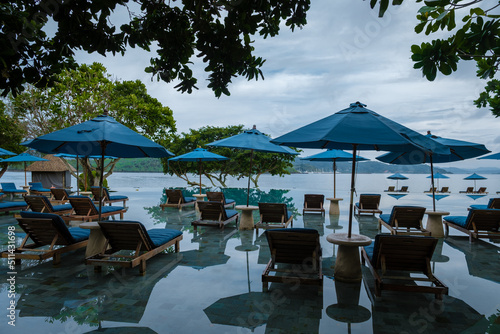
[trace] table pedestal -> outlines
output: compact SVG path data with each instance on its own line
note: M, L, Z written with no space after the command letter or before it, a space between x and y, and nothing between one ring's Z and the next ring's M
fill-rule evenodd
M334 269L334 279L343 282L357 282L361 281L362 277L360 258L359 250L359 246L365 246L371 244L371 240L369 237L361 235L351 234L351 238L348 238L348 233L335 233L327 236L327 242L339 245Z
M444 233L442 217L450 214L449 212L441 211L427 211L424 213L428 215L428 217L426 227L427 230L431 232L431 236L434 237L441 238L439 237L444 237Z
M192 196L196 198L195 209L195 210L199 212L199 209L197 201L198 202L202 202L206 200L204 199L208 196L205 194L195 194Z
M30 195L30 187L32 186L28 185L21 185L23 186L19 186L24 190L28 192L25 194Z
M100 253L103 249L106 242L106 239L102 232L100 227L97 222L87 222L79 224L79 227L85 229L90 229L90 234L88 243L86 249L85 256L86 258Z
M240 217L239 229L242 230L250 230L254 229L254 226L253 211L259 209L258 206L257 206L236 205L235 208L236 210L240 210L242 211Z
M341 198L328 198L326 199L330 201L329 214L332 215L336 215L340 214L339 205L339 203L337 202L344 200Z

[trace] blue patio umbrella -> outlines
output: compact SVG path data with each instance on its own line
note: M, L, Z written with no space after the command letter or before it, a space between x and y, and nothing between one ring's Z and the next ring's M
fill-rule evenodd
M426 152L434 152L442 154L450 154L450 149L416 132L380 115L369 109L363 103L357 102L352 104L348 108L283 135L271 141L277 144L303 148L314 148L353 149L353 160L351 178L350 206L348 238L351 238L353 211L354 206L356 150L408 151L420 149Z
M435 163L442 163L458 161L477 157L486 154L490 152L484 145L471 142L445 138L434 135L432 135L429 130L426 137L449 148L450 152L449 154L442 154L438 152L434 152L430 153L423 150L415 150L387 153L376 158L377 160L388 163L393 164L410 165L415 164L430 163L431 171L431 175L434 176L433 165ZM433 209L435 212L435 204L434 177L431 177L431 187L433 195Z
M477 159L485 159L500 160L500 152L496 153L490 155L486 156L484 156Z
M7 150L0 148L0 156L9 155L16 155L16 153L11 152Z
M172 156L174 155L162 146L139 134L118 122L106 112L102 115L98 116L88 121L63 129L38 137L27 143L23 143L24 145L45 153L66 153L85 156L101 155L101 171L104 171L104 162L105 156L112 156L122 158L131 158L146 157L159 158ZM103 172L101 172L99 186L102 193L103 179ZM102 202L99 200L99 221L101 217Z
M270 138L261 132L257 130L255 124L251 130L246 130L242 133L207 144L205 145L208 146L225 147L237 149L249 150L251 151L247 192L247 201L246 205L249 206L250 178L252 172L254 151L270 153L276 153L296 155L299 153L287 147L280 146L272 143Z
M229 160L229 158L211 152L203 148L197 148L192 151L185 154L168 159L168 161L183 161L198 162L199 166L200 190L200 196L202 193L202 184L201 180L202 174L202 161L218 161Z
M26 174L27 162L42 161L49 161L49 160L31 155L27 153L21 153L19 155L5 159L2 160L2 162L23 162L24 164L25 184L26 187L27 185L27 178Z
M409 178L399 173L394 173L396 174L391 175L386 178L390 179L395 180L397 181L396 190L398 189L398 181L401 180L406 180Z
M476 191L476 180L483 180L487 179L486 177L479 175L475 173L472 174L464 178L464 180L474 180L474 191Z
M426 177L429 178L430 178L434 180L438 180L437 184L437 188L439 188L439 179L448 179L449 177L439 172L432 174Z
M318 161L333 161L333 182L334 186L333 190L333 197L336 198L336 161L352 161L352 154L341 150L333 149L329 149L329 150L310 156L301 159L301 160ZM365 161L370 159L368 159L360 156L356 156L356 161Z

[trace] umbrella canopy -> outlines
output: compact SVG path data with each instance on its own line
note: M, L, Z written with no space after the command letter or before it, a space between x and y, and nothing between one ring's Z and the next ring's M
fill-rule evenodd
M111 156L125 158L152 157L157 158L173 156L173 154L160 145L139 134L118 122L112 117L108 116L106 111L105 114L98 116L91 120L35 138L31 141L23 144L44 153L66 153L84 156L101 155L101 171L104 169L104 156ZM101 193L103 182L103 172L101 172L99 184ZM99 200L99 221L101 217L102 202Z
M433 163L442 163L458 161L476 157L486 154L490 152L484 145L470 142L439 137L431 134L429 130L426 137L449 148L450 152L449 154L444 154L437 152L430 153L423 150L415 150L399 152L391 152L378 157L376 159L383 162L394 164L408 165L426 163L430 163L431 171L431 175L434 175L433 168ZM434 195L434 178L431 176L431 188ZM433 209L435 212L435 196L433 197Z
M7 150L0 148L0 156L7 155L16 155L16 153L11 152Z
M270 153L276 153L298 155L298 153L287 147L280 146L272 143L270 138L261 132L257 130L255 124L251 130L245 130L243 133L206 144L208 146L224 147L247 150L251 150L249 173L247 192L247 201L246 205L249 206L250 180L253 164L253 156L255 151Z
M301 160L318 161L333 161L333 181L334 186L333 197L336 198L336 161L352 161L352 154L342 150L332 149L307 157L301 159ZM365 161L370 159L368 159L360 156L356 156L356 161Z
M200 196L202 192L201 188L202 188L201 178L202 174L202 161L218 161L229 160L229 158L210 152L208 150L201 148L196 148L196 149L188 153L168 159L168 161L183 161L198 162L199 164L200 192Z
M272 142L282 145L305 148L319 148L352 149L353 153L353 162L352 166L349 223L348 237L351 237L353 211L354 205L353 200L355 189L355 160L357 150L409 151L419 149L431 153L450 154L450 149L418 133L380 115L366 108L364 104L357 102L351 104L349 108L340 111L334 114L276 138Z
M476 180L483 180L487 179L486 177L479 175L475 173L472 174L464 178L464 180L474 180L474 191L476 191Z
M398 185L398 181L401 180L406 180L409 178L399 173L394 173L396 174L391 175L386 178L390 179L395 180L397 181L396 190L399 189Z
M477 159L485 159L500 160L500 151L499 153L495 153L487 156L484 156Z
M27 185L27 178L26 174L27 162L42 161L49 161L49 160L31 155L27 153L22 153L18 155L10 158L4 159L3 158L2 162L23 162L24 164L25 184L26 187Z

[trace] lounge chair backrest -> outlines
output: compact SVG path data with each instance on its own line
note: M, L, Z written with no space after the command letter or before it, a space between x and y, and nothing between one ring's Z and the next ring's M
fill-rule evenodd
M29 182L30 188L30 189L35 190L45 189L42 184L41 182Z
M470 210L466 220L464 228L470 230L474 230L474 223L478 230L485 231L499 231L500 227L500 210L494 209L474 209Z
M258 203L260 215L260 219L261 223L285 223L288 218L287 206L283 203Z
M374 249L371 264L377 269L394 270L421 272L428 273L430 269L428 264L432 256L437 243L437 239L432 237L395 235L379 234L375 236Z
M449 188L450 187L442 187L441 192L444 192L442 193L447 192L448 192Z
M277 263L302 264L314 262L317 266L321 255L321 248L319 240L319 234L317 230L304 228L289 228L285 229L272 229L265 232L273 260Z
M381 195L379 194L360 194L359 203L361 209L378 209L380 201Z
M425 207L405 206L394 206L392 210L389 222L390 226L396 226L396 222L398 227L421 228L421 223L425 213L426 209Z
M135 221L101 221L99 223L102 232L109 242L111 247L114 249L123 250L136 250L138 246L139 242L141 242L141 251L148 251L155 248L153 243L146 229L142 223Z
M95 186L91 186L91 190L93 197L95 201L100 201L101 199L100 187ZM104 201L106 198L106 193L104 191L104 186L103 189L103 193Z
M400 190L402 192L404 192L408 190L408 186L402 186Z
M85 216L89 215L90 216L97 215L99 214L98 210L93 202L89 197L80 195L81 196L70 196L69 199L72 207L75 213L75 215L80 216Z
M488 209L500 209L500 198L490 198L488 205Z
M165 193L167 197L167 199L166 203L171 204L176 204L183 203L185 202L183 194L181 190L179 189L165 189Z
M228 219L223 203L219 202L211 201L205 201L201 202L198 202L198 208L200 211L201 216L200 219L210 221L224 221Z
M62 188L51 188L51 193L55 200L63 201L68 200L69 200L69 195L66 189Z
M324 199L324 195L320 194L305 194L304 197L304 207L311 208L321 208L323 207Z
M474 190L474 188L472 187L467 187L466 192L473 192Z
M395 191L395 186L389 186L387 191L391 192L389 191Z
M221 192L206 192L208 202L209 201L214 201L218 202L225 203L225 198L223 193Z
M33 212L41 212L50 213L54 211L52 206L50 202L46 196L40 195L27 195L23 197L25 201Z
M486 187L480 187L477 192L478 193L482 193L486 192Z
M54 245L70 245L76 242L61 217L55 214L23 211L20 214L22 218L17 218L19 225L27 234L30 233L30 237L33 242L38 245L49 245L53 242L55 234L59 235Z
M15 187L15 183L0 183L1 185L2 190L9 190L14 191L12 190L17 190L16 185Z

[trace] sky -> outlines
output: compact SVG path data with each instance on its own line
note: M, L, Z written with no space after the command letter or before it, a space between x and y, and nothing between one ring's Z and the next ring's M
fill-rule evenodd
M410 45L449 35L446 31L429 36L415 34L416 12L421 5L408 0L400 6L391 6L383 18L377 18L377 11L370 8L369 1L346 1L312 0L306 27L291 32L285 25L278 36L266 39L255 36L255 55L267 59L263 67L264 80L235 79L229 88L231 95L218 98L208 88L203 63L196 59L195 73L199 89L190 94L178 92L174 87L177 83L165 83L144 72L154 54L132 48L123 56L110 56L90 55L81 52L76 55L79 63L99 62L105 65L111 75L120 80L140 80L145 83L149 94L173 110L178 133L206 126L224 126L242 124L248 129L255 125L258 129L274 138L348 107L350 103L360 101L372 110L422 134L429 131L438 136L482 143L493 153L500 152L499 122L487 108L478 109L472 104L487 82L476 77L474 64L461 62L452 76L438 75L435 81L429 82L412 66ZM500 167L499 160L469 160L439 165L459 168ZM117 10L111 22L118 24L129 15L123 10ZM373 158L386 152L362 151L364 157ZM321 150L306 150L301 156L319 153Z

